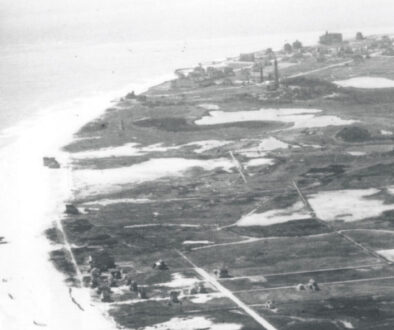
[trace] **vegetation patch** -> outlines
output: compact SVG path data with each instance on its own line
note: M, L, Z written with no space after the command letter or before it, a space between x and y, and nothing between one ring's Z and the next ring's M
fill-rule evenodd
M345 127L340 130L336 135L336 137L342 139L343 141L352 143L363 142L367 141L371 139L371 135L369 131L365 128L357 126L351 126L349 127Z
M58 270L62 272L71 277L73 277L76 273L75 267L71 261L69 254L69 252L65 249L57 249L59 250L54 250L50 252L50 259Z
M303 219L295 221L289 221L284 223L276 224L268 226L258 226L238 227L240 226L230 227L228 230L238 234L243 235L257 237L290 237L303 236L314 235L323 233L327 233L329 231L326 226L317 221L313 219Z

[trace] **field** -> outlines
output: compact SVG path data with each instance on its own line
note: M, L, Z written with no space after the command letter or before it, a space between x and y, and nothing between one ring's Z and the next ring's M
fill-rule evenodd
M134 329L356 329L394 329L394 270L388 250L394 249L394 111L394 94L391 88L376 89L341 88L329 82L359 76L394 78L394 58L376 56L366 60L311 73L302 80L284 82L290 96L282 99L263 91L260 85L253 84L236 87L208 87L183 90L171 89L168 82L153 88L139 98L124 98L100 118L82 128L74 142L64 148L71 153L76 196L72 202L80 213L66 215L62 224L81 275L88 278L88 257L98 251L106 251L126 276L136 282L147 296L142 299L121 280L112 289L111 302L104 303L109 313L122 327ZM59 268L74 276L73 264L60 262L65 252L61 249L54 257ZM301 64L283 71L284 78L306 70ZM291 87L303 88L313 96L306 99L291 93ZM168 267L163 270L153 269L151 265L162 259ZM267 109L251 121L246 112ZM101 299L96 290L90 289L97 302ZM178 301L170 298L174 290L180 295ZM193 287L204 286L203 292L193 292Z

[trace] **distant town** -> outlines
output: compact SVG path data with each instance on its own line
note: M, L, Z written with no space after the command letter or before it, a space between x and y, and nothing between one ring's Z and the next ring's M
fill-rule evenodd
M303 63L311 65L336 64L348 61L362 62L376 55L389 56L394 56L393 40L388 36L379 36L365 37L362 32L358 32L353 39L344 40L342 33L327 32L320 36L317 46L304 46L300 40L284 44L283 49L275 51L271 48L251 53L242 53L236 58L228 58L227 61L200 65L194 68L175 70L178 78L171 83L174 89L205 87L216 85L229 86L237 86L249 84L263 84L268 91L274 91L280 88L280 70Z

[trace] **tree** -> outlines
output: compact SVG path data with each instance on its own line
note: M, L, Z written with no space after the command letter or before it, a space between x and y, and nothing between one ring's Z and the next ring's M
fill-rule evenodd
M359 41L364 40L364 37L362 33L361 32L357 32L356 36L356 40Z
M264 64L262 62L258 62L253 65L252 70L254 72L258 72L259 74L259 81L261 84L264 80Z
M250 69L246 68L242 68L244 69L241 69L241 78L243 81L248 83L249 84L251 76L251 72Z
M298 40L297 40L293 42L292 46L294 50L301 50L303 47L302 43Z
M287 43L284 45L284 51L287 53L291 53L293 50L291 44Z
M223 72L225 76L234 76L235 74L233 68L229 66L225 66L227 67L224 67Z

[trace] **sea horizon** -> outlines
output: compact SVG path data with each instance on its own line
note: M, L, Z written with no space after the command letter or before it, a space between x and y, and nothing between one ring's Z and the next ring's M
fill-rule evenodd
M111 100L122 97L129 91L146 89L163 79L171 79L174 75L174 70L183 67L195 66L202 62L214 61L237 56L241 53L262 50L266 48L280 49L285 42L291 42L298 39L305 45L313 45L317 43L317 37L325 31L311 31L307 32L276 33L258 36L225 37L213 39L151 41L144 41L105 43L90 43L61 41L54 43L30 43L6 45L0 51L0 58L3 64L0 68L0 89L2 93L0 104L3 110L0 115L0 148L5 145L23 131L23 127L37 124L40 118L48 114L78 107L83 108L102 105L102 112ZM350 38L358 31L362 31L365 35L386 34L394 33L394 28L381 27L383 28L370 28L341 30L345 38ZM73 83L76 78L79 84ZM67 63L67 67L61 68Z

